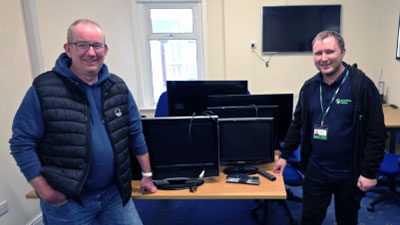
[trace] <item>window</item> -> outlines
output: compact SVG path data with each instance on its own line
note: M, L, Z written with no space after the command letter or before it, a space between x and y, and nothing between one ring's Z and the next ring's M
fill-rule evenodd
M143 73L142 77L143 83L143 108L153 108L159 97L166 89L166 80L198 80L204 78L203 48L202 27L201 2L200 0L185 1L175 0L159 2L161 1L143 0L136 0L139 20L139 27L141 32L139 39L139 44L142 48L141 52L141 56L143 60Z

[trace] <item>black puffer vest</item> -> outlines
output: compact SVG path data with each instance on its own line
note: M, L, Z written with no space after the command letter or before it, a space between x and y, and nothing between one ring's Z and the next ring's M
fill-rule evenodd
M81 192L88 175L91 161L91 131L90 106L78 82L57 74L53 71L49 71L37 77L33 83L39 98L46 128L44 136L40 143L38 154L42 164L42 168L41 173L49 184L55 189L63 193L69 198L81 203L79 196ZM116 178L117 184L125 205L131 196L131 172L129 150L128 89L124 81L115 75L111 74L110 78L105 81L101 84L102 104L102 112L105 125L112 144L116 162Z

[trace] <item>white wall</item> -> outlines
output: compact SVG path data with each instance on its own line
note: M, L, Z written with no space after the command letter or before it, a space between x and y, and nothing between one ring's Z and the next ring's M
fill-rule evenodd
M131 13L131 0L120 0L116 1L106 0L89 0L91 1L69 0L67 4L64 0L36 0L36 11L38 22L39 32L41 40L45 70L49 70L53 68L56 60L60 53L64 52L63 44L66 43L67 29L72 22L78 19L87 18L96 21L103 29L106 36L106 42L109 48L105 63L109 66L110 72L114 73L122 77L128 85L133 95L138 96L140 91L136 74L134 43Z
M380 29L378 30L379 38L374 45L379 46L380 50L377 57L377 61L380 61L380 67L383 71L381 80L385 81L385 87L387 88L387 92L388 102L400 106L400 61L395 59L396 51L396 47L398 32L399 23L400 5L400 1L396 0L385 0L384 3L386 4L381 3L380 12L379 11L380 18L379 25Z
M32 78L26 38L25 33L20 1L12 0L1 0L0 5L0 48L2 52L0 59L0 97L1 105L0 116L1 120L0 133L0 157L1 161L0 166L0 202L7 199L9 207L9 212L0 218L0 225L16 225L25 224L40 212L38 200L26 200L24 195L31 190L31 186L27 182L18 168L10 153L8 141L11 136L11 126L14 115L26 91L32 82Z
M259 50L261 46L261 5L310 4L342 4L342 33L346 42L347 52L345 60L350 63L356 62L376 83L383 68L382 78L388 88L389 102L400 105L400 89L395 87L400 85L400 61L395 59L400 4L398 0L270 0L207 0L207 38L209 79L248 79L251 93L268 93L291 92L296 95L303 82L316 72L311 55L276 55L271 58L270 67L266 68L261 60L250 51L250 42L255 41ZM0 46L3 53L0 57L0 96L2 104L0 114L1 121L0 158L0 201L5 200L9 202L10 211L0 218L0 225L26 224L40 212L38 200L28 200L24 197L31 189L10 155L8 141L11 135L11 126L13 117L21 101L33 78L31 71L20 0L1 0L0 5ZM37 14L41 44L43 48L44 68L49 70L53 67L56 57L63 51L62 46L66 40L66 28L76 19L85 17L98 21L105 31L110 50L106 61L111 71L122 76L138 100L141 93L137 86L140 81L136 79L137 67L135 60L134 28L131 23L132 13L132 0L89 0L85 1L71 0L67 2L62 0L36 0ZM147 112L150 117L153 112Z
M381 39L379 19L386 11L380 10L382 1L370 0L354 0L350 1L338 0L304 0L300 1L280 0L215 0L208 2L208 19L209 65L211 77L216 78L223 77L227 79L248 79L250 92L255 94L266 93L283 93L287 92L294 93L296 97L300 88L304 81L309 78L317 72L315 68L311 54L279 54L273 55L268 68L265 67L265 63L256 56L250 49L250 43L255 41L258 54L261 54L261 7L265 5L283 5L342 4L342 34L346 42L347 54L343 60L351 64L357 62L358 66L368 74L376 82L382 66L379 47L376 43ZM380 43L382 45L388 45L388 48L395 46L394 40L390 42ZM397 23L398 12L389 19ZM389 3L387 7L399 11ZM392 61L398 64L392 56ZM264 60L270 56L263 56Z

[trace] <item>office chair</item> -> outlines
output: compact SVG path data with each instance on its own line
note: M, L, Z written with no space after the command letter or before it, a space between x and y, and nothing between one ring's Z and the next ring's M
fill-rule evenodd
M167 91L166 91L161 94L157 103L155 113L155 117L164 117L168 116L168 96Z
M302 184L303 179L303 175L299 170L300 155L301 147L299 146L297 150L288 158L287 163L287 164L283 173L283 177L285 185L290 186L301 186ZM288 215L290 222L291 225L296 225L297 223L294 218L287 205L286 200L289 200L298 202L302 202L302 198L297 196L287 187L286 186L287 199L285 200L277 200L278 204L282 206ZM251 213L253 217L257 217L256 211L264 207L263 203L262 203L257 206L251 210Z
M388 184L388 189L378 189L376 188L369 190L373 192L381 195L376 199L371 202L369 207L367 209L368 211L372 212L376 211L375 210L374 206L379 203L385 200L389 199L393 199L396 201L400 202L400 192L397 192L396 187L396 177L400 175L400 155L389 153L385 153L384 158L382 162L378 171L383 175L387 176Z

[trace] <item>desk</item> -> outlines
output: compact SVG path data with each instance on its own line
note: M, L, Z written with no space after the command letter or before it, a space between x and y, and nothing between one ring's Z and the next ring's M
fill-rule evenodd
M138 194L140 187L140 181L132 181L132 198L135 199L261 199L265 200L264 215L264 224L270 224L269 221L272 215L271 212L271 205L272 201L267 200L273 200L286 199L286 192L282 175L280 174L274 174L277 178L274 182L270 181L260 175L260 185L253 185L230 183L226 183L225 180L226 175L221 172L219 177L205 178L205 183L197 188L197 191L193 193L189 192L188 189L180 190L159 190L155 193L149 193L139 196ZM271 173L274 165L274 163L268 163L257 167L263 169ZM37 198L36 192L32 191L25 195L27 199Z
M385 125L387 129L390 133L390 142L389 153L395 153L395 150L397 135L400 130L400 109L396 109L391 107L388 105L383 105L383 111L384 115Z

